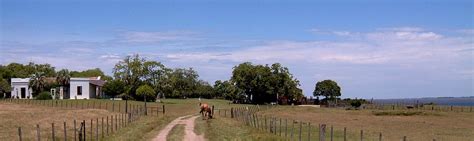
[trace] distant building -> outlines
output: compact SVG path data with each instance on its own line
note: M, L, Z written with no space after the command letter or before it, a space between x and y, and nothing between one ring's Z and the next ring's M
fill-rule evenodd
M100 77L93 77L91 78L71 78L70 80L69 95L67 94L62 98L67 99L85 99L101 97L103 95L102 91L102 87L106 81L100 80Z
M84 99L97 98L103 96L102 87L105 83L105 81L101 80L100 81L100 77L92 77L88 78L70 78L69 88L65 90L61 87L51 89L50 91L53 98L64 99ZM30 78L11 78L11 85L13 89L11 94L13 98L24 99L32 99L32 90L29 86Z
M31 93L32 93L31 89L29 88L29 84L30 78L12 78L11 81L11 87L13 88L11 92L11 96L14 98L23 99L31 99L32 97Z

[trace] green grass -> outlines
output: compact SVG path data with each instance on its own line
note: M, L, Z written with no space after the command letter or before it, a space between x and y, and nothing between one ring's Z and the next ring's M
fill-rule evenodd
M177 124L169 133L167 137L167 141L182 141L184 138L184 133L185 125L181 124Z
M258 141L265 140L284 140L284 138L274 135L268 133L249 126L245 126L240 122L230 118L217 117L210 120L201 120L200 118L196 119L196 125L195 132L198 134L204 134L204 136L207 140L212 141L235 140L260 140Z

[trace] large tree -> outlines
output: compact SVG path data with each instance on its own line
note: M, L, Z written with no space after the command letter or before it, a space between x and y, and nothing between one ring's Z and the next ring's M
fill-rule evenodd
M11 87L7 80L4 79L0 77L0 98L4 98L4 94L11 92Z
M302 91L298 88L299 84L299 80L295 79L286 67L283 67L278 63L273 64L271 67L267 65L253 65L249 62L245 62L234 67L232 74L231 81L236 87L240 89L244 92L246 96L246 100L255 103L263 103L274 102L278 100L278 97L285 97L288 99L296 99L302 97Z
M188 69L179 68L175 69L169 74L168 79L168 81L173 91L166 96L173 97L193 97L194 94L196 90L197 86L199 82L198 78L199 76L196 71L191 68Z
M214 90L217 97L222 97L225 99L230 100L234 100L243 98L241 90L234 85L229 81L225 81L217 80L214 85Z
M143 82L144 77L145 73L144 69L143 64L145 61L145 59L140 57L138 54L134 54L136 55L125 57L123 60L118 62L115 66L113 70L114 75L115 79L119 79L124 82L127 88L126 89L126 93L131 96L137 98L141 98L136 96L136 90Z
M69 87L68 87L70 83L70 80L71 76L69 70L65 69L63 69L59 71L56 74L56 81L59 86L60 86L60 90L61 90L63 91L59 93L61 94L62 92L63 96L67 92Z
M47 84L46 83L46 78L44 73L40 72L35 72L30 78L29 86L32 88L33 92L33 96L35 96L43 91Z
M333 100L338 97L341 96L341 89L335 81L331 80L322 80L324 81L317 82L315 86L315 89L313 93L314 96L323 96L327 99L329 100Z
M125 91L125 85L123 81L119 79L115 79L115 80L108 81L104 84L103 89L104 93L109 96L114 97L118 95L120 95L124 93Z

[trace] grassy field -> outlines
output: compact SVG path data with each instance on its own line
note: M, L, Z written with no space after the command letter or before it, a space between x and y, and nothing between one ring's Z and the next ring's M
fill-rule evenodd
M364 130L364 139L369 140L377 140L381 132L384 140L400 140L405 136L410 140L430 140L434 139L441 140L474 140L474 113L458 112L417 111L401 110L351 110L292 106L277 106L279 107L259 112L263 116L272 116L292 120L302 121L306 123L311 122L314 126L311 134L315 135L318 134L318 124L327 124L327 130L332 125L334 129L334 135L336 139L342 139L343 127L347 128L348 139L352 140L356 140L360 139L360 130ZM307 136L307 132L304 128L306 124L303 124L303 136ZM299 126L297 122L295 126Z
M166 106L165 116L159 111L156 116L157 109L149 110L150 116L144 116L123 128L115 131L101 140L149 140L155 137L161 129L174 119L180 116L198 114L199 110L199 102L214 105L216 109L215 118L210 120L196 119L196 127L195 131L199 134L204 134L205 139L212 140L285 140L285 120L287 120L287 138L291 138L291 131L293 131L293 140L298 140L300 124L302 128L302 139L307 140L309 132L312 140L318 140L318 124L327 124L326 136L329 141L330 126L334 127L334 140L342 140L343 128L346 127L348 140L360 140L360 130L364 130L364 140L378 140L379 133L383 133L383 140L400 140L405 136L410 140L472 140L474 136L474 113L464 112L447 112L420 110L352 110L290 106L279 106L258 112L261 128L264 117L276 117L278 126L280 118L283 123L281 127L277 126L277 135L272 135L260 128L245 126L243 122L230 118L229 108L253 106L255 105L231 104L224 100L172 99L167 99L160 103L147 103L148 107L157 107ZM0 140L18 140L18 127L22 126L23 140L34 140L36 133L36 124L40 124L42 140L51 140L51 123L55 122L56 139L63 139L63 122L67 122L67 135L69 139L73 139L73 132L72 123L74 119L89 121L94 118L94 126L97 119L124 112L125 101L95 100L63 100L56 105L62 105L55 108L56 101L31 101L22 101L18 104L7 102L0 102ZM178 126L168 137L176 140L183 134ZM138 108L143 105L143 102L129 101L130 108ZM308 131L309 122L311 122L311 130ZM224 116L224 110L227 110L227 116ZM270 106L259 106L264 109ZM284 133L279 136L280 129Z
M74 110L43 107L41 106L5 103L0 103L0 140L18 140L18 127L22 127L22 134L24 140L32 140L36 139L36 125L39 124L41 133L40 135L42 140L51 140L52 128L52 123L55 123L56 138L60 139L64 139L64 135L63 131L64 127L64 122L66 122L67 133L68 139L73 139L74 136L73 131L73 120L77 120L78 127L80 121L85 120L88 122L93 118L96 123L96 119L109 116L116 114L106 110L96 109L80 109Z

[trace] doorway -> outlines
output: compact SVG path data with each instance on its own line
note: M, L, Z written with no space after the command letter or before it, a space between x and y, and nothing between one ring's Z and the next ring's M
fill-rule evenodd
M26 88L21 88L20 93L21 93L21 97L19 98L26 98Z

